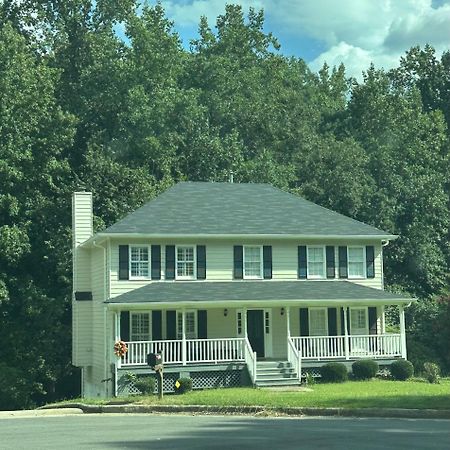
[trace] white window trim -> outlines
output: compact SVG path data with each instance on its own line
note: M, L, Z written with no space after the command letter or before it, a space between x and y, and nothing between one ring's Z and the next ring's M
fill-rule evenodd
M319 246L311 245L311 246L307 246L307 279L326 279L326 261L325 246ZM323 276L314 275L310 275L309 272L309 247L314 248L320 248L322 249L323 263Z
M152 325L151 318L152 320L151 313L149 312L141 312L135 311L137 312L130 312L129 319L129 333L130 341L136 341L134 338L133 334L132 321L132 317L138 315L147 315L148 317L149 328L148 333L148 337L150 341L152 338Z
M365 331L364 335L368 335L369 333L369 324L368 319L369 321L368 314L368 307L358 306L360 307L350 307L349 322L350 320L350 335L354 335L352 327L351 315L351 311L354 310L364 310L365 312Z
M133 245L129 245L129 268L128 266L129 274L129 280L150 280L151 278L151 246L149 245L141 245L135 244ZM132 248L147 248L148 250L148 275L146 276L133 276L132 273L131 269L132 257L131 259Z
M178 280L193 280L197 279L197 250L196 245L179 245L175 246L175 279ZM180 248L192 248L193 250L193 275L191 276L179 276L178 273L178 249Z
M313 310L317 311L318 310L324 310L325 312L325 321L324 323L326 331L326 334L322 335L323 336L327 336L329 335L328 324L328 308L326 307L309 307L308 310L308 322L309 336L317 336L311 334L311 328L312 330L311 323L311 318L310 311Z
M194 309L190 309L188 310L184 310L185 314L192 313L194 314L194 338L186 336L186 339L198 339L198 311ZM179 327L178 329L179 321L178 323L179 319L181 322L179 323L182 323L182 319L183 311L181 310L177 310L176 313L176 332L177 338L178 340L182 339L182 330L179 334Z
M243 279L256 279L258 280L263 279L263 246L261 245L244 245L243 248ZM246 248L259 248L260 252L260 276L247 276L245 273L245 258Z
M366 253L366 247L361 245L359 246L347 246L347 265L348 279L366 279L367 277L367 271L366 262L367 258ZM350 267L349 250L351 249L363 249L363 276L350 276Z

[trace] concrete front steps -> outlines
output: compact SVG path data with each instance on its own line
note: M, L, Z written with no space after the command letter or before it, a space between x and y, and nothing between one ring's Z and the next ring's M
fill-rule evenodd
M298 386L299 384L298 376L295 370L289 362L285 361L258 361L256 369L256 379L255 383L256 387L289 386Z

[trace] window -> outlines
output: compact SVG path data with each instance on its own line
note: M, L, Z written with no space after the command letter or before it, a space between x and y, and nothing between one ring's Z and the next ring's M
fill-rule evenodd
M176 266L177 270L176 274L177 279L195 279L196 276L195 271L195 247L191 246L176 246Z
M325 278L325 250L323 246L317 247L311 247L307 246L307 262L308 278Z
M130 337L131 341L150 341L150 313L130 313Z
M327 308L309 308L309 336L328 336L328 329Z
M270 313L269 311L265 311L264 315L265 319L264 318L265 326L265 332L266 334L270 334Z
M130 271L130 279L146 279L150 277L149 272L149 262L150 252L148 246L130 246L130 259L129 257L130 265L129 269Z
M365 247L348 247L348 278L365 278Z
M352 335L364 335L368 334L368 321L367 308L350 308L350 327Z
M185 311L185 327L186 339L197 339L197 316L196 311ZM182 339L182 313L180 310L177 314L177 339Z
M244 246L244 278L251 279L262 279L262 246Z
M241 335L243 330L242 329L242 315L243 315L242 311L237 311L237 335L239 336Z

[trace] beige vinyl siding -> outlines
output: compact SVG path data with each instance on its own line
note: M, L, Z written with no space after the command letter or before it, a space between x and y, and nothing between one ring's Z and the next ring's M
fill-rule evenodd
M88 301L74 301L72 305L73 310L72 323L73 327L72 328L73 337L72 342L72 364L79 367L93 364L92 363L92 302Z
M335 280L339 280L338 275L338 246L348 245L348 242L330 241L319 242L315 241L298 241L294 240L278 241L258 241L214 240L198 242L190 240L174 240L170 242L161 240L132 239L132 241L112 240L111 245L111 268L109 280L111 297L117 296L150 283L151 280L118 280L119 258L119 245L161 245L161 280L164 280L166 245L206 245L206 254L207 276L206 281L233 281L233 245L272 245L272 274L273 280L297 280L298 260L298 245L331 245L335 247L335 256L336 276ZM374 245L375 251L375 279L349 279L349 281L375 288L382 289L382 253L380 243L353 242L349 245Z
M271 316L272 352L271 357L278 358L287 358L287 321L286 310L282 316L281 313L281 308L275 307L271 309Z
M207 337L211 339L220 338L228 338L237 337L236 320L236 309L232 308L228 308L228 313L226 317L224 315L224 308L219 308L217 309L207 309Z

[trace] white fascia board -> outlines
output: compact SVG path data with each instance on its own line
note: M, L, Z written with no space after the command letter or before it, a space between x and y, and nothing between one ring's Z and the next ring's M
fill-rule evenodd
M250 308L284 307L293 306L303 307L328 306L338 307L339 306L371 306L394 305L408 305L417 299L404 299L380 300L368 299L348 300L336 299L322 300L312 299L290 300L273 300L258 300L238 301L234 300L191 302L149 302L127 303L107 303L107 308L112 311L125 310L138 310L159 309L163 310L168 308L175 309L192 308L196 309L205 308L215 309L232 308L241 308L245 307Z
M398 239L398 235L387 234L383 235L332 235L292 234L191 234L177 233L169 234L135 233L103 233L99 232L81 245L87 246L91 244L93 240L97 240L109 238L131 239L136 238L165 239L253 239L259 239L263 240L270 239L278 240L282 239L323 240L364 240L371 241L375 240L386 241Z

